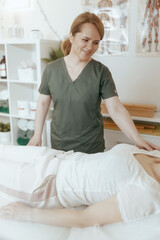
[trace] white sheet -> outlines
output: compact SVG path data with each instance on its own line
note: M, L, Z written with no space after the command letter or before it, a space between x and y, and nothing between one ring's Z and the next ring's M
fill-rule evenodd
M17 222L0 219L0 240L60 240L160 240L160 215L153 215L141 220L132 222L125 224L126 223L121 223L106 225L102 227L91 227L82 229L78 228L71 228L73 229L58 227L50 226L34 223L21 222Z
M107 225L103 227L93 227L81 229L79 228L73 228L71 229L44 225L35 223L21 222L17 222L1 219L0 220L0 240L160 240L160 214L158 215L153 215L149 217L136 221L128 223L119 223L115 224ZM12 151L4 153L10 156L11 160L13 160L13 156ZM8 204L7 200L4 196L4 203L1 195L1 204ZM26 162L31 160L27 158L26 150L29 151L30 149L26 147L25 154ZM44 151L45 154L45 149L41 148L40 147L40 151ZM39 151L38 148L34 148L36 152ZM40 155L42 156L46 155L41 153ZM36 159L38 156L36 153ZM51 151L51 156L53 156L52 153ZM1 159L4 155L0 157Z

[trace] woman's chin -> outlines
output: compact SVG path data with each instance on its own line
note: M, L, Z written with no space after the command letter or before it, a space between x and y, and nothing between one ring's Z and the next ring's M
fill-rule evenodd
M84 54L81 56L81 60L84 61L88 62L90 60L91 56L87 54Z

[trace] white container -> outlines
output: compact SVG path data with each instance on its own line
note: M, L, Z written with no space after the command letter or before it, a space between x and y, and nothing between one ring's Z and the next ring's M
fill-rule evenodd
M18 115L22 117L30 115L29 114L29 105L28 101L19 101L21 100L17 101Z
M19 81L30 82L36 81L36 69L28 68L22 69L18 68L17 70L18 76Z
M34 118L35 118L35 115L37 106L37 102L29 102L29 106L30 116Z
M28 127L28 120L24 119L19 119L17 123L18 128L24 131L27 131Z
M0 143L3 144L10 144L11 138L11 132L9 131L7 132L0 132Z
M7 89L3 89L5 90L0 91L0 98L1 100L5 100L9 99L9 93Z
M27 129L33 131L34 131L34 126L35 122L33 121L28 121L27 125Z
M29 33L29 38L32 39L42 39L43 37L43 36L40 30L36 29L35 30L31 30L30 35Z

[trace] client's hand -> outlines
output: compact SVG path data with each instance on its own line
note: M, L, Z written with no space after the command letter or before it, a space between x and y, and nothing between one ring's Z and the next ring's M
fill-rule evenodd
M30 212L31 208L26 206L27 205L21 204L23 203L14 202L0 208L0 218L10 219L18 221L29 221Z

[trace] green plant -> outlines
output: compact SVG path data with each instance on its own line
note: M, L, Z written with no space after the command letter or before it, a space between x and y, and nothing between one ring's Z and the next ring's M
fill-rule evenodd
M3 124L5 123L0 122L0 132L6 132L10 131L10 123Z
M51 50L49 54L49 58L42 58L42 60L46 63L52 62L53 61L64 56L64 55L61 49L61 44L56 48L51 48Z

